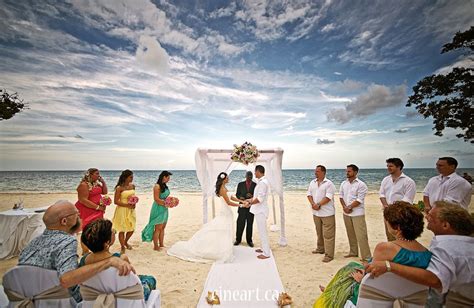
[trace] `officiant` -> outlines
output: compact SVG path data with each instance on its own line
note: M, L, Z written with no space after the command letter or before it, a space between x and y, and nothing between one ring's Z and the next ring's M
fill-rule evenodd
M238 210L237 226L236 235L236 239L234 243L236 246L240 244L242 239L243 232L246 226L246 241L249 247L254 247L252 239L253 224L254 218L254 214L250 213L250 208L246 208L241 205ZM256 183L252 181L253 175L251 171L246 171L246 180L238 184L237 188L236 197L240 200L245 200L252 199L256 185Z

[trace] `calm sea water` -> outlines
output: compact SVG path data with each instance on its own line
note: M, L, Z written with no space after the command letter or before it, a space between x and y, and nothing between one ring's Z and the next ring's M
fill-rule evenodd
M43 193L75 192L84 171L0 171L0 192L20 192ZM173 174L169 186L172 191L187 192L201 192L200 185L194 170L170 170ZM283 170L284 186L284 191L297 191L306 190L310 181L314 178L314 169L299 169L297 170ZM134 171L134 182L139 193L146 193L151 192L160 172L147 170L148 171ZM381 181L387 174L385 169L364 169L359 172L359 176L368 186L371 192L378 191ZM404 169L405 174L411 177L417 183L417 191L422 191L430 177L437 175L436 169ZM345 169L327 169L327 178L333 181L338 189L345 177ZM101 171L101 175L106 181L110 191L115 186L121 171ZM227 186L230 191L234 191L238 183L244 179L245 170L234 170L230 176L230 182ZM466 171L473 176L474 168L458 170L459 175Z

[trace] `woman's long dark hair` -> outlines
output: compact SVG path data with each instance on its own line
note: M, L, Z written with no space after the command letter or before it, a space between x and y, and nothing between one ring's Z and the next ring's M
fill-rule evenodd
M115 187L116 188L123 185L125 182L126 178L134 174L133 173L131 170L127 169L123 171L122 172Z
M162 193L168 188L166 183L163 183L164 176L165 177L172 175L172 173L168 171L162 171L160 174L156 183L157 184L160 186L160 192Z
M217 180L215 185L216 187L216 195L220 197L220 190L222 186L225 179L226 177L227 179L227 174L225 172L221 172L217 177Z

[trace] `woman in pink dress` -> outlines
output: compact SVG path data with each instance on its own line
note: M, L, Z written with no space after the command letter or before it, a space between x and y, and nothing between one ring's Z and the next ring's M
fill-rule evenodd
M100 205L101 196L108 193L107 185L101 176L98 169L94 168L89 168L86 172L77 188L78 196L78 200L75 205L79 212L82 223L82 230L91 222L98 219L103 218L106 206L104 205ZM88 251L88 249L80 243L83 249L83 253Z

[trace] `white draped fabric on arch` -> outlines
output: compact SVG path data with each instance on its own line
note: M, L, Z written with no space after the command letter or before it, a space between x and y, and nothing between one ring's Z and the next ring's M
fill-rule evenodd
M208 200L211 199L212 205L212 217L215 217L215 206L214 202L215 192L215 182L217 177L220 172L225 172L229 175L240 163L234 162L230 159L233 149L207 149L197 148L195 155L196 173L202 189L203 197L203 224L207 223L208 219ZM269 149L259 150L259 156L256 163L247 165L246 169L253 172L256 165L259 164L265 166L265 175L270 184L272 198L267 201L272 200L273 225L271 227L272 231L280 230L280 235L279 246L287 246L287 240L285 234L285 217L283 191L282 164L283 149L277 148L275 149ZM278 197L280 217L280 225L278 229L276 214L275 197Z

